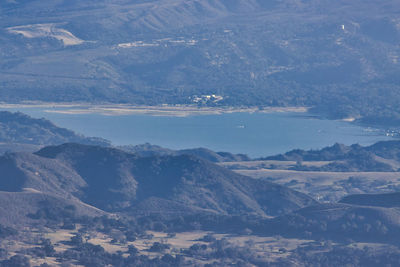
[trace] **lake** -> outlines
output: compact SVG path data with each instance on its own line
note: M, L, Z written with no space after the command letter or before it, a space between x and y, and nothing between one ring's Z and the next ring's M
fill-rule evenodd
M342 121L324 120L309 116L304 113L236 113L217 115L196 115L185 117L167 117L147 115L126 115L110 116L98 114L66 114L45 112L44 108L11 108L2 110L14 111L18 110L37 118L43 117L50 120L60 127L64 127L85 135L101 137L110 140L116 145L151 143L173 149L204 147L217 151L226 151L234 153L245 153L252 157L267 156L285 152L295 148L308 149L315 149L324 147L335 143L368 145L383 140L391 140L382 131L363 127Z

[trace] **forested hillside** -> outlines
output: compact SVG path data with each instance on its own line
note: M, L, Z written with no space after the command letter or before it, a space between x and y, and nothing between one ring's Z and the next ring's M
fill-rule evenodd
M0 7L2 19L0 23L0 79L0 96L2 101L16 102L24 100L104 102L143 104L185 104L242 106L310 106L314 112L332 118L352 117L371 124L399 125L399 49L400 33L398 16L400 5L395 0L373 1L328 1L322 0L302 1L280 0L258 1L197 0L119 1L86 1L82 3L67 1L9 1ZM208 99L201 96L213 94L219 97Z

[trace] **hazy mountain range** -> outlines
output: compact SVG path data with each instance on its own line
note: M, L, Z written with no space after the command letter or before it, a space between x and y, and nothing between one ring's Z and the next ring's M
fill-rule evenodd
M0 96L3 101L17 102L24 100L106 102L142 104L177 104L275 106L310 106L315 112L334 118L353 117L372 124L397 125L399 120L398 100L400 23L397 16L400 6L397 1L328 1L322 0L300 1L289 0L247 1L203 0L103 1L28 1L17 0L4 2L0 8L1 19L0 26ZM200 96L212 94L223 97L209 100Z
M381 142L368 146L337 144L317 150L295 150L271 157L252 159L245 155L199 148L174 150L151 144L135 144L117 147L107 140L97 137L87 137L56 125L45 119L35 119L21 113L0 112L0 266L265 266L400 266L400 140ZM400 17L400 2L393 0L336 0L112 0L4 0L0 5L0 100L4 103L57 103L157 105L192 105L200 107L309 107L310 112L332 119L339 119L396 129L400 122Z
M2 210L1 223L6 226L19 227L33 226L47 220L76 220L81 216L96 216L117 214L121 216L137 218L154 217L166 223L182 217L190 218L206 229L219 229L228 218L235 221L235 216L241 216L243 221L232 229L238 230L245 226L255 233L301 238L324 238L340 241L350 238L360 242L370 242L375 241L397 244L400 231L399 216L399 202L396 194L380 195L355 195L344 198L341 202L347 204L321 204L304 194L270 182L242 176L212 163L189 155L142 157L112 148L74 144L46 147L34 154L26 153L8 154L0 158L0 187L2 208L12 205L12 209ZM226 230L233 226L227 225Z
M220 214L238 215L243 213L261 216L275 215L303 207L315 202L310 198L302 194L266 181L259 181L239 175L206 161L187 155L180 156L150 157L143 158L111 148L106 148L73 144L66 144L61 146L47 147L34 154L8 154L1 159L2 186L0 191L19 192L27 188L32 189L39 193L54 195L61 197L78 199L97 208L113 212L134 210L138 207L143 208L142 212L149 213L161 213L166 211L162 207L160 210L155 202L163 203L168 202L170 212L180 213L184 211L188 213L198 212ZM148 204L155 205L153 210L148 208Z
M378 260L391 265L399 260L400 204L396 184L399 141L380 142L371 146L346 146L338 144L319 150L294 150L282 155L254 160L242 155L218 152L202 148L176 151L149 144L116 148L106 141L98 138L88 138L58 127L45 119L34 119L20 113L2 112L1 117L1 136L11 148L14 141L25 152L8 152L0 157L0 238L0 263L4 266L28 266L26 262L61 264L80 264L86 266L130 266L134 265L153 266L205 265L204 260L214 260L216 265L225 266L230 262L277 266L324 262L331 266L350 262L355 265L368 261L371 254ZM335 184L329 190L335 191L346 175L360 175L343 184L349 192L360 192L363 182L375 184L388 193L366 194L348 194L338 200L318 201L312 197L319 194L320 183L329 183L329 179L310 179L315 185L308 183L306 176L331 175ZM249 170L262 173L266 170L271 173L299 176L287 183L280 180L245 176L236 166L249 166ZM249 250L245 250L239 241L244 239ZM186 249L177 249L185 238ZM361 175L376 176L374 181ZM166 236L155 241L154 235ZM76 143L59 144L69 140ZM303 182L305 187L295 187ZM193 238L203 232L203 237ZM262 254L252 254L255 249ZM116 247L123 253L116 253ZM32 153L34 148L41 149ZM387 174L394 178L387 179Z
M60 144L68 142L76 142L86 144L95 144L105 146L109 146L110 142L104 139L97 137L85 137L67 129L56 126L51 122L43 118L41 119L36 119L19 112L15 113L4 111L0 111L0 152L5 151L36 151L40 146L52 144Z

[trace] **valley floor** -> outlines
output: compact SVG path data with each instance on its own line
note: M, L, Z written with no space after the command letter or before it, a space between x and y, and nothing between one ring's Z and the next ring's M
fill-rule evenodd
M400 172L364 172L356 171L352 172L316 171L305 171L293 170L297 163L294 161L263 160L259 161L229 162L219 163L224 166L240 174L248 176L257 179L263 179L287 186L290 188L310 195L321 202L336 202L345 196L350 194L373 193L386 193L400 190ZM310 167L320 167L331 163L331 161L305 161L300 164Z
M343 244L322 240L318 241L277 236L260 236L249 234L222 234L206 231L198 231L171 233L152 231L147 231L133 240L127 241L124 235L117 230L106 233L86 229L79 224L74 230L60 229L56 230L48 229L33 229L16 237L0 240L0 252L5 253L16 262L18 255L24 254L26 258L19 258L19 263L23 262L28 263L32 266L99 266L104 259L111 257L116 262L125 260L129 262L133 258L145 258L156 264L147 266L173 266L175 259L180 259L178 264L182 266L227 266L241 264L245 266L300 266L315 257L320 257L321 262L326 257L331 256L340 258L339 262L345 262L349 260L347 253L355 253L355 262L357 262L358 254L369 251L379 258L383 255L389 255L393 253L399 253L397 248L386 244L374 243L354 243ZM82 241L76 241L78 236ZM76 255L81 255L78 261ZM47 246L42 244L47 242ZM85 255L85 251L90 253Z

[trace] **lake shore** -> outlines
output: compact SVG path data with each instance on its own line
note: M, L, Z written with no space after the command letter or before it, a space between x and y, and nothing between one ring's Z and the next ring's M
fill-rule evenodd
M332 145L337 142L349 145L356 143L367 145L392 138L349 122L321 119L306 112L307 108L268 108L262 109L246 107L241 108L182 106L142 106L107 104L90 105L86 103L20 103L16 104L0 103L0 108L13 112L19 111L35 118L44 118L50 120L57 126L69 129L86 136L98 136L109 140L115 145L124 145L149 143L172 149L183 149L197 147L205 147L217 151L228 151L232 153L244 153L254 158L280 154L297 148L304 149L316 149Z
M0 103L0 109L36 108L40 108L49 113L69 114L73 115L78 114L98 114L110 116L131 115L141 115L162 116L183 117L197 115L213 115L242 112L251 113L274 113L281 112L306 113L309 108L305 107L232 107L200 107L193 105L160 105L156 106L142 105L118 104L101 104L79 103L59 103L37 102L27 102L25 103L12 104L6 103Z

